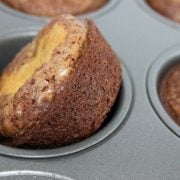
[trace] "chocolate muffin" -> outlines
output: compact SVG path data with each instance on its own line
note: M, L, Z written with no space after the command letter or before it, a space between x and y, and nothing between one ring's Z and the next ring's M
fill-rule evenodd
M180 0L146 0L149 5L156 11L162 15L179 23L180 23Z
M159 91L160 96L162 103L169 114L178 125L180 126L180 64L175 64L177 65L172 66L162 78L160 82Z
M74 15L78 15L94 11L98 9L107 3L108 0L62 0L16 0L2 0L2 2L17 10L30 14L40 16L54 16L59 15L65 13L69 13Z
M61 15L53 20L27 45L19 52L13 60L4 70L0 78L0 132L3 143L11 146L20 147L43 148L56 147L73 143L88 137L97 131L105 120L107 115L110 111L114 103L120 88L121 82L121 70L120 63L118 58L91 20L79 20L69 15Z

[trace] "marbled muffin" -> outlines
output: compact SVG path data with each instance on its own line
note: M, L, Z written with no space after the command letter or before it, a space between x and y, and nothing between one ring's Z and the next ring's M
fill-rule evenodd
M180 126L180 64L177 64L170 68L167 72L162 78L160 82L159 90L160 96L162 103L169 114L178 125Z
M110 111L114 103L120 88L121 82L121 68L118 58L91 20L79 20L69 15L63 15L56 18L39 33L33 40L19 52L11 63L4 70L0 78L0 133L4 143L10 145L18 147L22 147L26 146L36 148L56 147L73 143L85 138L91 135L97 131L104 121L107 115Z
M180 23L180 0L146 0L149 5L156 11L162 15L179 23Z
M107 0L2 0L2 2L17 10L30 14L40 16L54 16L59 15L65 13L69 13L74 15L78 15L94 11L101 7L107 3Z

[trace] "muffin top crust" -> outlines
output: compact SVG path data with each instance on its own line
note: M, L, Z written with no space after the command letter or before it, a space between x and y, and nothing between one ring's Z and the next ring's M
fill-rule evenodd
M15 58L13 63L9 64L0 78L0 95L8 95L16 93L21 86L22 86L30 79L34 76L40 77L38 72L41 71L41 68L46 66L46 64L50 65L52 62L52 68L54 72L49 71L52 75L53 73L57 75L59 74L59 78L61 79L69 72L79 55L80 48L82 47L85 40L86 40L87 26L87 22L83 21L76 21L76 19L69 15L62 15L61 18L58 18L59 21L55 18L52 22L43 29L33 41L23 48L21 52L17 54ZM54 64L57 58L61 59L61 62L56 63L56 67ZM75 59L72 63L71 58ZM40 81L37 85L41 85ZM66 17L66 23L64 20ZM70 58L69 53L71 56Z

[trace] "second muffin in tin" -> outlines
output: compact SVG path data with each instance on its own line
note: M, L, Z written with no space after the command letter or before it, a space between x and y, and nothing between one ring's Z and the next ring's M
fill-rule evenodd
M78 0L22 0L2 0L0 1L15 9L23 12L29 14L39 16L56 16L65 13L69 13L75 15L79 15L97 10L98 9L107 3L107 0L82 0L84 1Z
M162 15L176 22L180 23L180 0L146 0L147 3L156 11Z

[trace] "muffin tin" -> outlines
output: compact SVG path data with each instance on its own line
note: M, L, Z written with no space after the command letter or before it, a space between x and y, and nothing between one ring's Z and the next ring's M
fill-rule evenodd
M123 69L123 85L114 107L103 126L96 134L85 140L72 145L60 148L48 150L26 150L7 147L0 145L0 179L51 179L98 180L114 180L169 179L179 179L180 175L179 169L180 165L179 156L180 158L180 132L179 128L171 119L164 109L159 99L157 88L158 81L162 74L174 63L180 63L180 25L169 20L155 12L142 0L110 0L110 2L103 8L94 13L88 14L80 17L89 17L93 18L100 30L111 45L121 60ZM17 51L21 47L29 41L46 22L46 19L35 17L17 12L8 8L4 5L0 5L0 67L3 68Z

